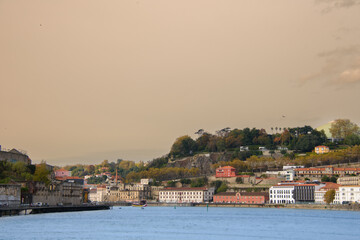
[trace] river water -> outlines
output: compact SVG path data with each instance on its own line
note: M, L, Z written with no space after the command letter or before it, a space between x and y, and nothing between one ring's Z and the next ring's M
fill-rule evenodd
M35 215L0 217L0 239L88 239L93 239L150 240L175 239L184 240L189 239L200 240L205 239L209 240L218 239L300 239L347 240L360 240L360 212L315 210L283 209L237 208L180 207L147 207L143 209L134 207L115 207L110 210L96 211L41 214Z

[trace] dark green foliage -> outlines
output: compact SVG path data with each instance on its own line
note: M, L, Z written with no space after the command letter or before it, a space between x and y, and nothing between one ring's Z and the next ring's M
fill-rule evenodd
M183 184L191 184L192 181L189 179L182 179L179 181Z
M168 187L175 187L176 186L176 182L174 181L168 181L167 184Z
M107 176L103 175L105 176L97 177L95 176L91 177L87 180L88 184L100 184L105 182L107 178Z
M321 179L322 182L330 182L330 178L326 175L324 175Z
M149 163L147 167L148 169L151 168L161 168L166 166L168 162L168 158L164 157L160 158L157 158L153 160Z
M243 183L243 179L241 177L237 177L236 179L236 183L241 184Z
M205 177L203 178L199 178L191 181L191 187L203 187L208 183L208 179Z

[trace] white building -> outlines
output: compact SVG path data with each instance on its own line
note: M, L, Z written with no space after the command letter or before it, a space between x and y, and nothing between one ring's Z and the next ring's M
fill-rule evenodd
M331 190L335 190L335 197L332 203L333 204L340 204L339 192L339 188L341 185L335 183L329 182L327 182L325 186L317 190L315 190L315 203L320 204L326 204L324 196L327 191Z
M153 183L153 179L141 179L141 182L139 182L143 185L149 185L152 181Z
M272 186L269 190L269 203L295 203L294 193L295 191L295 186L293 185L275 185L277 186Z
M215 188L210 188L208 189L204 187L200 187L198 188L169 188L163 189L159 191L159 202L174 203L193 203L210 202L213 198Z
M105 196L107 195L106 190L106 186L97 186L99 187L90 189L89 196L89 200L92 202L101 202L105 201Z
M341 204L350 203L360 203L360 187L359 185L356 185L352 186L343 186L339 187L339 192L340 202Z

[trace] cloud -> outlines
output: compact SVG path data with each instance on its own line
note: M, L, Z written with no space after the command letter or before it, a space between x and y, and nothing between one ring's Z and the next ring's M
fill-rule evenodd
M324 59L325 63L322 69L317 72L308 75L300 79L300 84L302 85L306 84L311 81L322 81L328 84L342 86L360 83L360 45L343 48L340 48L325 52L319 54L318 56Z
M315 0L316 3L326 5L322 12L327 13L335 9L348 8L358 5L360 5L360 0Z

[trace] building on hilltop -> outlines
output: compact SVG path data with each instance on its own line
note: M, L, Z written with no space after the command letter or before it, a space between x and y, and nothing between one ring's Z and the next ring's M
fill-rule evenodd
M216 169L216 173L215 177L217 178L221 178L236 177L236 169L234 167L228 166L224 166L226 167L220 167Z
M61 168L63 169L59 169L55 171L55 177L70 177L71 175L71 171L65 170L67 169Z
M315 149L315 153L320 154L322 154L330 152L330 151L329 147L325 146L321 145L323 146L316 146Z
M360 175L360 168L337 168L330 166L326 167L320 168L300 168L294 169L295 173L295 176L300 177L315 177L320 178L325 175L330 176L338 175L339 176L352 175L352 174L356 175Z
M216 203L225 203L244 204L264 204L269 201L269 193L265 192L223 192L217 194L213 196L213 202Z
M344 177L340 177L337 179L337 183L341 185L360 185L360 176L346 176Z
M0 161L5 161L13 163L20 162L22 162L26 164L27 165L31 165L31 160L25 152L22 152L15 149L9 150L11 151L0 150Z

